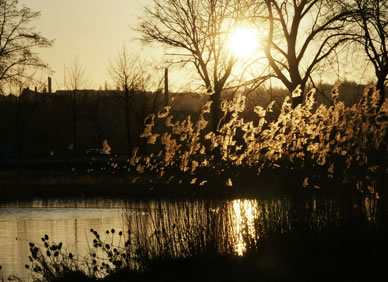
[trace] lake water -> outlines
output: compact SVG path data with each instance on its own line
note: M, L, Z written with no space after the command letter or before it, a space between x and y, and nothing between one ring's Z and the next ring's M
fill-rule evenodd
M50 241L58 243L62 242L66 252L71 252L83 257L90 253L94 237L90 230L95 230L106 237L105 231L113 229L126 231L130 229L143 235L138 237L142 244L150 246L156 241L155 232L167 229L168 234L179 234L179 241L184 242L184 236L195 237L198 233L198 240L202 240L203 234L197 231L208 228L205 234L216 234L222 242L218 245L233 250L238 254L242 254L245 248L244 237L248 235L256 241L264 232L284 232L291 227L294 221L300 218L298 214L293 214L294 207L290 206L286 200L261 201L253 200L208 201L172 201L134 202L118 200L95 199L87 200L46 200L36 199L29 202L21 202L0 204L0 264L2 268L0 275L6 278L10 275L14 274L26 281L31 281L30 273L23 267L29 263L29 242L42 244L41 238L46 234L50 237ZM319 229L330 221L335 222L342 219L337 204L328 202L323 206L317 206L317 202L313 200L305 203L304 212L308 211L310 224ZM373 220L373 210L370 203L366 203L363 209L369 220ZM189 247L183 243L179 243L175 251L183 252ZM173 235L170 240L178 240L178 235Z
M27 280L28 274L24 265L29 263L28 257L30 254L28 242L42 243L41 238L47 233L52 240L58 243L62 242L66 249L75 253L85 254L88 249L91 237L88 230L91 228L102 231L108 229L122 227L122 209L118 205L121 203L117 201L105 201L101 200L85 201L61 201L57 200L49 201L35 200L31 202L3 204L0 209L0 265L2 265L2 271L5 278L11 274L15 274Z
M84 200L46 200L36 199L30 202L21 202L0 204L0 263L2 267L1 273L5 279L13 273L27 281L31 281L30 273L25 269L25 265L29 263L30 252L29 247L29 242L43 244L41 239L46 233L50 240L57 243L62 242L66 252L72 252L82 257L87 255L91 247L94 236L90 232L90 228L104 235L106 230L127 230L131 228L151 235L155 232L154 217L150 213L156 214L168 212L170 216L166 219L177 224L192 225L205 222L207 214L204 210L210 211L214 214L218 212L218 206L213 204L209 206L203 202L158 202L129 202L118 200L106 200L102 199ZM240 202L235 200L231 208L239 208ZM236 219L236 234L239 234L239 223ZM185 215L190 208L190 216ZM243 248L237 244L236 249ZM247 201L243 205L249 205ZM151 236L147 234L144 238ZM186 220L196 221L195 223Z

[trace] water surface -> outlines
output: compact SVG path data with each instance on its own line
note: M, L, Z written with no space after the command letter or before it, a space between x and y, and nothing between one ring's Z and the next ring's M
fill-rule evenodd
M25 269L24 265L29 263L28 257L30 254L28 242L33 242L42 244L41 238L46 234L56 243L62 242L67 251L83 255L87 253L91 241L90 228L101 231L113 228L122 228L122 209L118 207L119 202L115 201L98 200L84 201L77 200L67 201L55 200L51 201L35 200L30 202L3 204L0 208L0 263L5 278L11 274L15 274L27 280L29 274Z
M130 229L141 245L157 254L172 245L173 254L179 256L192 253L190 241L201 242L201 247L213 243L208 240L217 240L217 247L224 251L242 255L247 247L247 236L250 242L256 244L263 235L284 233L296 227L304 226L303 228L316 230L323 229L329 225L335 226L346 221L346 216L362 213L368 221L373 222L376 213L374 203L366 199L356 205L352 203L345 208L336 201L311 199L296 204L284 198L268 200L248 200L244 199L211 201L198 200L184 201L153 201L149 202L99 199L79 200L75 199L67 200L52 199L48 200L37 199L27 202L0 203L0 261L3 277L15 274L26 281L32 280L24 266L29 263L29 242L43 244L41 238L46 234L50 237L50 241L56 243L63 242L64 250L83 257L87 256L93 249L93 235L89 229L98 231L103 239L112 236L104 234L107 229L123 230L125 235ZM169 236L159 236L162 231Z

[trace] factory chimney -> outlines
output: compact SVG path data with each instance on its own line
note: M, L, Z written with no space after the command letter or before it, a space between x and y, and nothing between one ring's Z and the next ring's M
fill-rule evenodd
M52 92L52 80L50 76L48 76L48 93L51 94Z

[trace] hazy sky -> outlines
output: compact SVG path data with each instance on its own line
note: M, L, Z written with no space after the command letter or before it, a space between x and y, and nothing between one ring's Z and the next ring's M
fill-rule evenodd
M144 6L150 0L19 0L19 3L25 5L35 11L41 11L41 17L33 23L37 30L50 39L56 39L53 48L42 49L39 51L43 60L49 63L54 72L53 79L53 86L54 90L63 88L64 74L64 66L70 66L74 61L75 55L79 57L79 62L84 68L90 80L89 88L97 88L110 79L107 69L110 61L114 61L120 48L124 44L128 44L135 53L141 49L141 43L133 40L136 36L130 29L135 25Z
M149 4L152 0L19 0L20 4L24 4L33 10L41 12L41 17L34 24L37 30L50 39L55 39L54 47L40 50L41 58L49 64L54 72L53 76L53 91L64 88L64 66L68 67L73 63L76 56L78 56L79 64L84 67L90 81L88 88L98 88L104 85L105 81L110 82L110 77L108 71L109 62L114 61L123 44L127 45L130 51L136 54L140 54L144 57L154 57L153 63L163 60L163 52L161 48L145 48L139 41L135 40L138 35L133 32L131 27L135 27L143 11L144 6ZM193 86L193 82L189 82L188 77L194 80L195 75L188 76L181 70L170 74L170 88L176 90L184 88L188 85ZM359 81L362 76L365 80L365 73L361 69L361 74L356 74L354 64L355 60L347 60L347 64L343 65L339 71L342 77L347 77L352 80ZM326 70L324 74L326 78L331 77L336 78Z

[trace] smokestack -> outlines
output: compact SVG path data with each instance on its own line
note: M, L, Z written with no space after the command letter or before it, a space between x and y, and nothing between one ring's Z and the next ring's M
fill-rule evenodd
M48 93L51 94L52 92L52 80L50 76L48 78Z
M168 106L169 104L169 97L168 82L168 68L165 68L165 75L164 79L165 85L165 90L164 88L165 92L165 106Z

